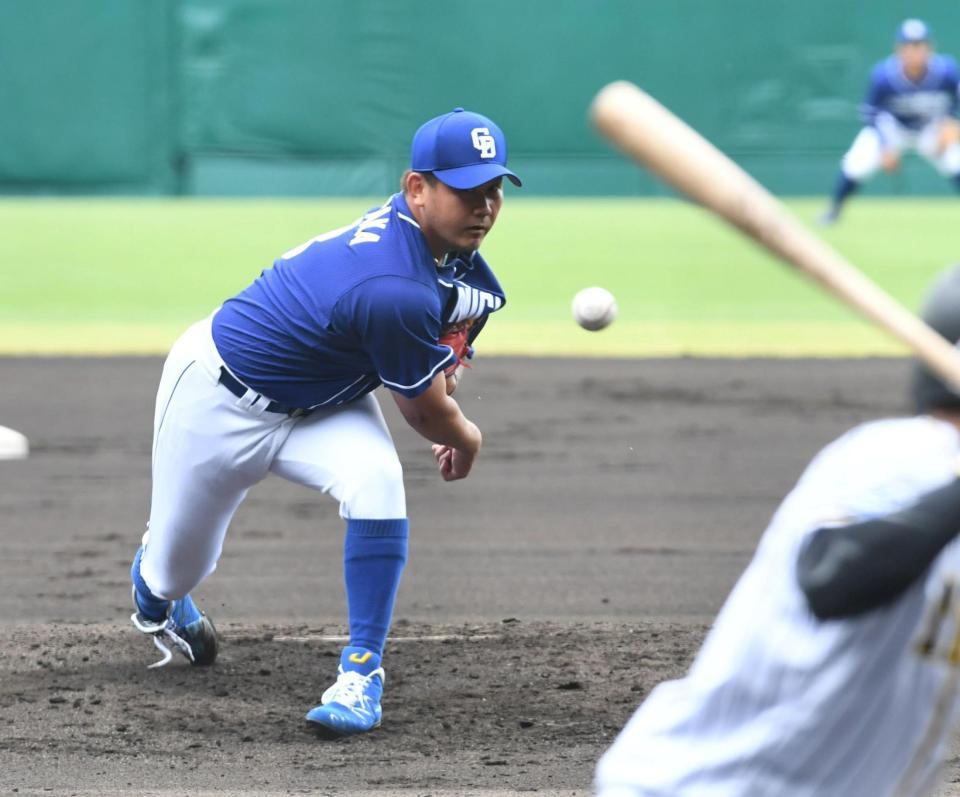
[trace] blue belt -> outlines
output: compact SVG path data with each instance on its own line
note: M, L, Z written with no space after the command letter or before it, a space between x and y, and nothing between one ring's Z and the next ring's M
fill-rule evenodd
M221 366L220 373L219 382L233 394L239 398L243 397L248 392L249 388L233 376L225 367ZM285 414L291 417L302 417L310 414L311 410L289 407L277 401L270 401L264 411ZM262 396L258 395L258 399Z

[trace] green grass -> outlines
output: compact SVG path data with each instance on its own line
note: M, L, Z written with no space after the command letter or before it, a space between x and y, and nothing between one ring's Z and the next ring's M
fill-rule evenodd
M509 305L490 322L477 345L480 353L616 355L851 355L904 353L901 345L706 212L676 200L523 199L512 193L484 250L507 291ZM182 329L246 285L280 253L319 233L347 223L376 200L40 200L0 200L0 354L162 353ZM953 199L888 200L855 198L841 224L826 231L815 231L902 303L915 308L930 277L957 257L953 231L960 207ZM580 330L570 317L570 300L577 289L600 284L617 295L619 320L596 334ZM823 200L797 200L786 203L806 225L822 210Z

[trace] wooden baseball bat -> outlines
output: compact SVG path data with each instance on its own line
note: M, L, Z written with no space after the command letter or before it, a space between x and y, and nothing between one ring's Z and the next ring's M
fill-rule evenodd
M653 98L628 81L616 81L599 90L590 108L591 119L600 132L628 156L646 167L671 186L712 211L851 306L905 343L926 365L960 391L960 353L939 334L895 300L827 244L804 227L771 194L719 150Z

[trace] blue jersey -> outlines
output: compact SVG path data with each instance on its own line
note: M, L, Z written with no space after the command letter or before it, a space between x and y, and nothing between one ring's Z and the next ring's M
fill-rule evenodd
M911 130L919 130L931 122L956 113L960 78L956 61L951 57L935 54L929 58L926 74L916 83L905 76L900 59L894 55L875 65L871 73L869 89L861 111L864 122L868 125L874 125L878 113L885 112L891 115L902 125Z
M503 307L505 296L494 274L478 252L449 257L438 266L418 225L400 193L353 224L317 237L282 256L243 292L225 302L212 319L213 339L227 367L246 385L269 398L299 409L339 405L359 398L382 384L410 398L426 390L438 372L456 360L451 348L437 343L443 326L472 318L474 338L490 313Z

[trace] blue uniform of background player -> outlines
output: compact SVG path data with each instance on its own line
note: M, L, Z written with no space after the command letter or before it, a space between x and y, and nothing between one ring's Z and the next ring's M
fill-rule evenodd
M306 719L324 732L339 735L363 732L380 724L384 672L380 662L407 550L408 524L400 462L372 390L387 386L407 422L432 443L441 476L449 481L467 477L481 444L480 432L451 397L459 354L440 338L454 324L469 341L506 299L497 279L477 250L495 222L502 203L502 177L520 182L506 166L506 142L500 129L485 116L458 109L425 123L414 135L411 164L402 181L403 190L353 224L318 237L286 253L245 290L181 336L165 361L155 410L151 509L148 531L132 565L136 627L151 636L169 661L169 642L196 664L212 664L217 654L216 632L208 617L200 613L188 594L216 568L229 522L250 487L271 473L334 496L346 523L344 570L351 642L342 652L338 677Z
M950 57L932 53L929 27L919 19L908 19L898 28L896 53L873 67L866 99L862 107L862 117L865 125L844 157L830 207L820 221L827 224L836 220L847 197L880 168L891 172L898 167L901 153L906 149L914 149L960 188L960 131L956 119L960 78L956 61Z

